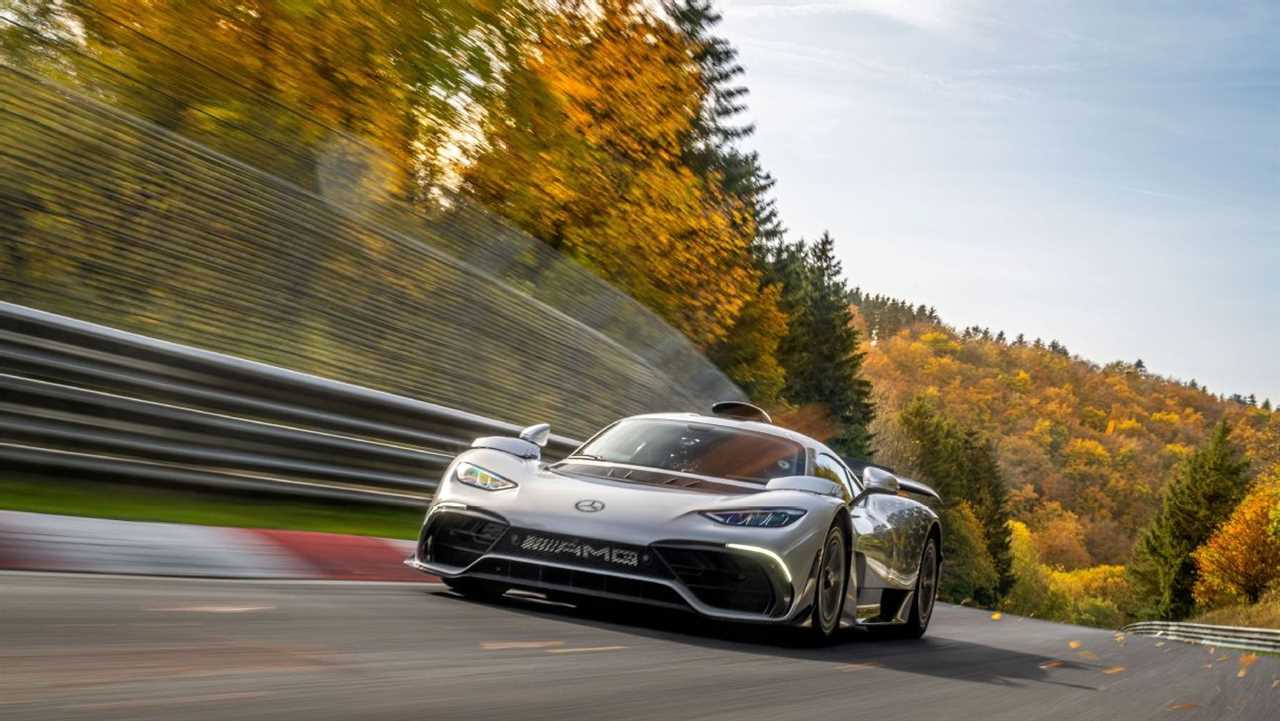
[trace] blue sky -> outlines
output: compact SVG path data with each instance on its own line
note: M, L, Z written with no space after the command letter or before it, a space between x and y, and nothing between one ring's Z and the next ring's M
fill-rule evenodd
M1280 2L1213 3L950 0L721 0L722 33L740 49L757 133L750 142L779 181L775 195L791 233L812 238L827 228L835 235L851 283L935 306L947 322L1059 339L1073 352L1099 362L1142 358L1153 372L1204 382L1216 393L1254 393L1280 402Z

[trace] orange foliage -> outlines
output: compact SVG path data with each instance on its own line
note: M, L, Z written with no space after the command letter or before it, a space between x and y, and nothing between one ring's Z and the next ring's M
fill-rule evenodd
M1233 426L1232 439L1250 453L1255 469L1280 460L1280 414L1223 400L1189 384L1147 373L1123 362L1102 366L1041 347L959 335L947 326L922 321L868 346L864 372L875 388L879 419L873 427L882 462L898 466L893 418L910 399L924 391L935 397L944 413L966 427L998 439L1001 469L1010 487L1018 490L1019 518L1032 523L1036 509L1052 501L1074 516L1083 530L1084 549L1091 561L1114 564L1126 561L1134 529L1141 528L1156 510L1168 471L1205 438L1213 423L1225 416ZM1040 551L1068 568L1086 559L1067 538L1075 537L1075 531L1056 526ZM1048 529L1036 525L1038 535Z
M1207 608L1244 603L1256 603L1267 589L1280 580L1280 538L1272 532L1271 521L1280 506L1280 465L1262 479L1238 506L1231 516L1206 543L1192 554L1197 566L1198 576L1194 592L1196 603Z
M564 251L648 306L704 349L726 339L750 303L758 304L754 320L769 334L781 326L776 293L761 290L761 276L749 255L755 229L742 202L683 164L684 140L707 92L686 37L634 0L608 0L592 8L571 4L548 21L533 49L512 72L506 107L491 116L483 150L464 174L464 188L537 237ZM737 379L779 386L782 378L766 342L749 356L762 362L748 369L735 368Z

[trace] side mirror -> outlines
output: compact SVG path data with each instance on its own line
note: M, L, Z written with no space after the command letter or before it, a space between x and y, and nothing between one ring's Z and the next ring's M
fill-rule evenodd
M829 496L840 497L844 495L844 490L841 485L828 479L816 476L795 475L771 479L766 485L766 490L770 491L783 490L799 491Z
M549 423L541 423L524 428L519 434L519 438L535 445L541 448L545 447L549 439L550 427Z
M864 490L870 493L883 493L897 495L900 488L898 478L891 473L876 467L868 466L863 470L862 479Z

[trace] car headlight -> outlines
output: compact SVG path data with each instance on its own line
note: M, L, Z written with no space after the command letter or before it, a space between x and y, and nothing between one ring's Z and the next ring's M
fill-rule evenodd
M488 491L497 491L515 488L517 484L505 478L469 463L460 463L455 468L453 475L454 479L464 484Z
M790 525L805 515L805 511L801 509L789 508L766 508L762 509L711 511L703 511L702 515L716 522L731 526L776 528Z

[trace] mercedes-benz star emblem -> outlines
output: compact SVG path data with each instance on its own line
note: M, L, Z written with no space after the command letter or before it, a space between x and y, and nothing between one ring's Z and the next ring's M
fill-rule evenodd
M575 504L575 508L579 511L588 513L592 513L600 511L606 506L602 501L591 499L585 499L579 501Z

